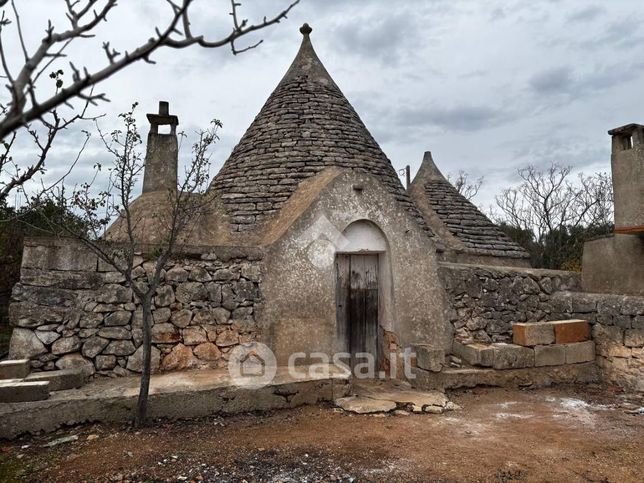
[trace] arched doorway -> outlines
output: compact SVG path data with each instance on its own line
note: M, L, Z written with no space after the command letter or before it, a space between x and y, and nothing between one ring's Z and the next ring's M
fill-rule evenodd
M381 359L380 323L383 305L383 284L386 274L382 268L387 251L387 242L381 230L370 221L361 220L351 224L344 230L342 244L336 253L336 280L337 336L340 349L351 354L351 366L354 367L357 362L364 362L370 354L375 370Z

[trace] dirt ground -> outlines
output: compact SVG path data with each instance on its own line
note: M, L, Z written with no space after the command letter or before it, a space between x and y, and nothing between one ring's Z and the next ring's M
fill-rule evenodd
M306 407L289 411L172 422L158 422L152 427L136 431L122 425L87 425L3 443L0 449L0 480L5 481L249 481L291 482L298 481L483 481L644 482L644 415L637 409L644 405L643 395L624 395L609 388L597 386L565 386L538 390L513 390L485 388L449 393L450 399L463 408L446 414L351 415L329 406ZM47 443L69 436L78 436L77 440L46 447Z

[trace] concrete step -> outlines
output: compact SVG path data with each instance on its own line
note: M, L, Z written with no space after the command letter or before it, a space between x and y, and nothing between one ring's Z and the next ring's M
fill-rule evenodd
M0 361L0 380L9 379L20 379L24 378L28 376L31 368L29 359L17 359L13 360L8 360Z
M489 368L449 368L439 372L432 372L417 368L412 368L413 379L409 382L416 388L423 390L441 390L463 388L470 388L478 386L515 387L529 387L533 388L544 387L561 383L590 383L599 381L598 369L593 361L584 363L502 370L497 370Z
M0 381L0 403L14 403L36 401L44 400L49 398L49 381L31 381L27 382L13 379L15 380L8 380Z
M49 391L57 391L77 388L82 386L85 384L86 378L82 371L74 369L65 369L61 370L49 371L33 373L24 379L26 382L45 381L49 381Z
M186 418L290 408L325 401L331 401L347 396L351 389L351 376L349 372L331 365L326 370L321 370L319 364L315 367L300 366L293 374L289 367L278 367L272 381L261 387L246 387L236 378L231 377L227 369L217 369L153 374L151 379L148 414L150 418ZM0 438L11 438L26 432L51 431L61 426L86 422L125 422L130 421L137 403L140 380L138 376L115 378L101 378L90 382L81 389L52 392L48 400L17 404L0 404ZM49 381L23 382L23 384L49 384Z

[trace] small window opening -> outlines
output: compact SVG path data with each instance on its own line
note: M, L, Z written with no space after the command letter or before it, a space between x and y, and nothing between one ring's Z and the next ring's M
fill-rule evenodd
M163 125L159 125L158 128L158 133L161 134L171 134L171 125L167 124Z
M633 137L630 135L624 135L626 136L621 136L622 149L625 150L629 150L633 148Z

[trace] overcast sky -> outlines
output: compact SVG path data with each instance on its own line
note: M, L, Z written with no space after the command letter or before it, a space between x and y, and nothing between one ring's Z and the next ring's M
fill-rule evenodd
M298 27L305 21L313 26L312 42L321 60L397 169L410 163L413 175L427 149L445 174L463 170L486 179L476 202L486 207L500 190L516 182L516 169L529 164L545 165L557 161L588 173L610 170L610 142L606 130L628 123L644 121L644 53L644 4L639 0L586 1L582 0L430 0L422 1L362 0L302 0L287 20L247 40L265 39L259 48L235 57L228 48L207 50L196 47L180 51L166 49L155 54L156 65L138 64L100 85L113 102L100 108L108 114L101 122L106 130L114 125L114 116L138 100L141 126L147 133L146 112L156 112L158 100L168 100L183 129L191 133L215 117L223 122L222 138L215 154L215 170L219 169L293 60L302 39ZM76 63L96 67L105 61L98 42L108 39L117 50L130 49L150 36L154 28L168 18L168 5L162 0L122 1L94 40L78 45L69 53ZM35 49L49 17L63 29L63 0L18 0L29 45ZM215 38L229 32L228 1L195 0L194 30ZM56 176L73 157L83 135L70 131L53 152L49 176ZM289 2L274 0L267 2L242 2L241 13L252 21L275 13ZM108 161L94 148L87 151L75 179L86 179L97 160ZM18 54L16 40L5 39L6 50Z

